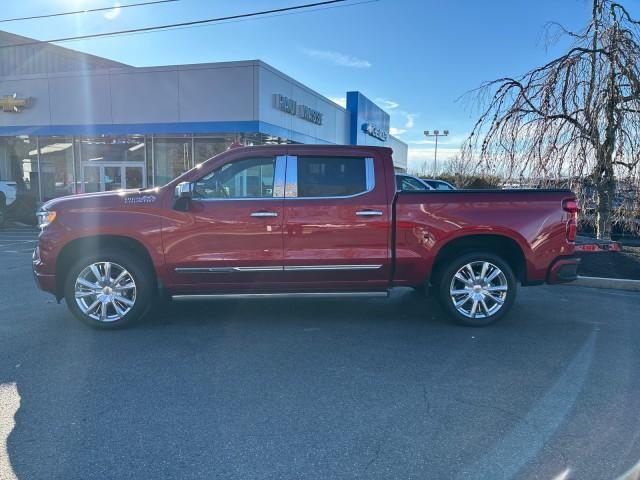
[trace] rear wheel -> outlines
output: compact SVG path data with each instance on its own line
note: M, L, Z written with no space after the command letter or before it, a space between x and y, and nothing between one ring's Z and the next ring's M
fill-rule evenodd
M459 323L469 326L484 326L492 323L503 317L511 308L516 297L517 283L512 270L506 262L496 255L486 252L473 252L456 257L444 270L440 278L438 289L440 302L447 312Z
M91 327L103 329L111 329L123 327L143 316L149 308L152 296L152 276L137 259L124 252L107 251L86 256L71 266L65 282L65 299L69 308L78 319Z

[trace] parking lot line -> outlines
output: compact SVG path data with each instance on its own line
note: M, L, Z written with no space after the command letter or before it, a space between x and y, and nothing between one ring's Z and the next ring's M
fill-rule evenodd
M4 248L8 246L14 245L18 245L24 243L33 243L38 241L36 240L23 240L21 241L5 243L2 243L0 240L0 248Z

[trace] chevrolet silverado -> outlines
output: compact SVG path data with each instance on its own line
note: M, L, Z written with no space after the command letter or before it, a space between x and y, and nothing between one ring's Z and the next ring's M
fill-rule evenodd
M77 318L95 328L121 327L143 316L154 302L167 297L176 301L225 297L246 298L273 296L386 296L392 287L411 287L433 291L448 314L462 324L476 326L489 324L504 316L513 305L518 285L567 282L576 278L578 259L573 256L577 209L575 197L569 190L465 190L397 191L391 149L379 147L322 145L278 145L231 149L191 169L162 188L88 194L58 198L44 204L38 215L42 230L33 257L34 276L40 288L64 300Z

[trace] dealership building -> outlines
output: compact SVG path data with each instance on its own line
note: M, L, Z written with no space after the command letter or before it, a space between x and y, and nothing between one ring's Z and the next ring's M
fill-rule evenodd
M405 172L407 163L407 145L389 134L389 114L358 91L347 92L346 109L260 60L140 68L30 39L0 31L0 181L15 181L20 192L38 202L73 193L159 186L164 184L195 165L234 146L293 143L369 145L386 146L393 148L396 170Z

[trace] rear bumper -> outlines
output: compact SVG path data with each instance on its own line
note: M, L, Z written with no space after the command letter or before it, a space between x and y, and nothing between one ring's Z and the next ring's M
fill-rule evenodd
M553 284L572 282L578 278L578 267L580 263L580 258L574 257L562 257L557 259L556 259L549 269L547 277L547 284Z

